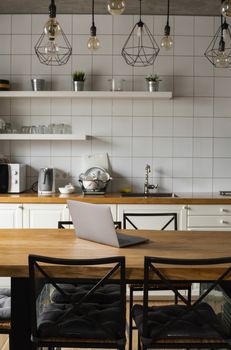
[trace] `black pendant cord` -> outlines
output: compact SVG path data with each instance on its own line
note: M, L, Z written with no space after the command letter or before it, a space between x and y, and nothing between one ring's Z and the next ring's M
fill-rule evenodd
M56 16L56 9L55 0L51 0L51 3L49 7L49 17L51 18L55 18Z
M167 7L167 24L169 27L169 12L170 4L170 0L168 0Z
M91 37L96 36L96 28L94 20L94 0L92 0L92 25L90 29L90 35L93 36Z
M92 0L92 26L95 26L94 19L94 0Z
M140 1L139 10L139 22L137 23L138 27L143 27L144 23L143 23L141 18L142 14L141 1L143 0L138 0Z
M167 5L167 21L165 26L164 31L165 36L169 36L170 35L170 31L169 18L169 12L170 4L170 0L168 0Z

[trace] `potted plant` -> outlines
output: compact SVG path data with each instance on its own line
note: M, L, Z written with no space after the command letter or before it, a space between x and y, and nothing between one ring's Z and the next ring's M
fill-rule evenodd
M145 77L147 84L147 89L149 92L158 91L159 89L159 82L162 81L158 75L156 74L154 75L150 75L146 76L146 79Z
M72 73L73 81L73 90L76 91L83 91L84 89L85 73L86 72L80 71L76 71Z

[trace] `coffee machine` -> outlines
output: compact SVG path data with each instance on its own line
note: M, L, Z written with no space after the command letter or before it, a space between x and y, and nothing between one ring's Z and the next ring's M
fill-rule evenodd
M47 195L54 193L55 193L55 169L53 168L42 168L39 170L38 183L38 194Z

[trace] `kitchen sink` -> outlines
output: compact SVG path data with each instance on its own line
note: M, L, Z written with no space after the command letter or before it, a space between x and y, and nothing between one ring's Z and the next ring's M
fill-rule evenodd
M120 194L122 195L120 196L125 197L147 197L151 198L166 197L179 197L174 193L160 192L154 193L150 193L146 194L142 193L129 192L125 193L125 192Z

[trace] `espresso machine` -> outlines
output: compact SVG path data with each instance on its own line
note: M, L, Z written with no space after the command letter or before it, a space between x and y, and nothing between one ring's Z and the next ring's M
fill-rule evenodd
M48 195L54 193L55 193L55 169L53 168L42 168L39 170L38 183L38 194L44 195Z

